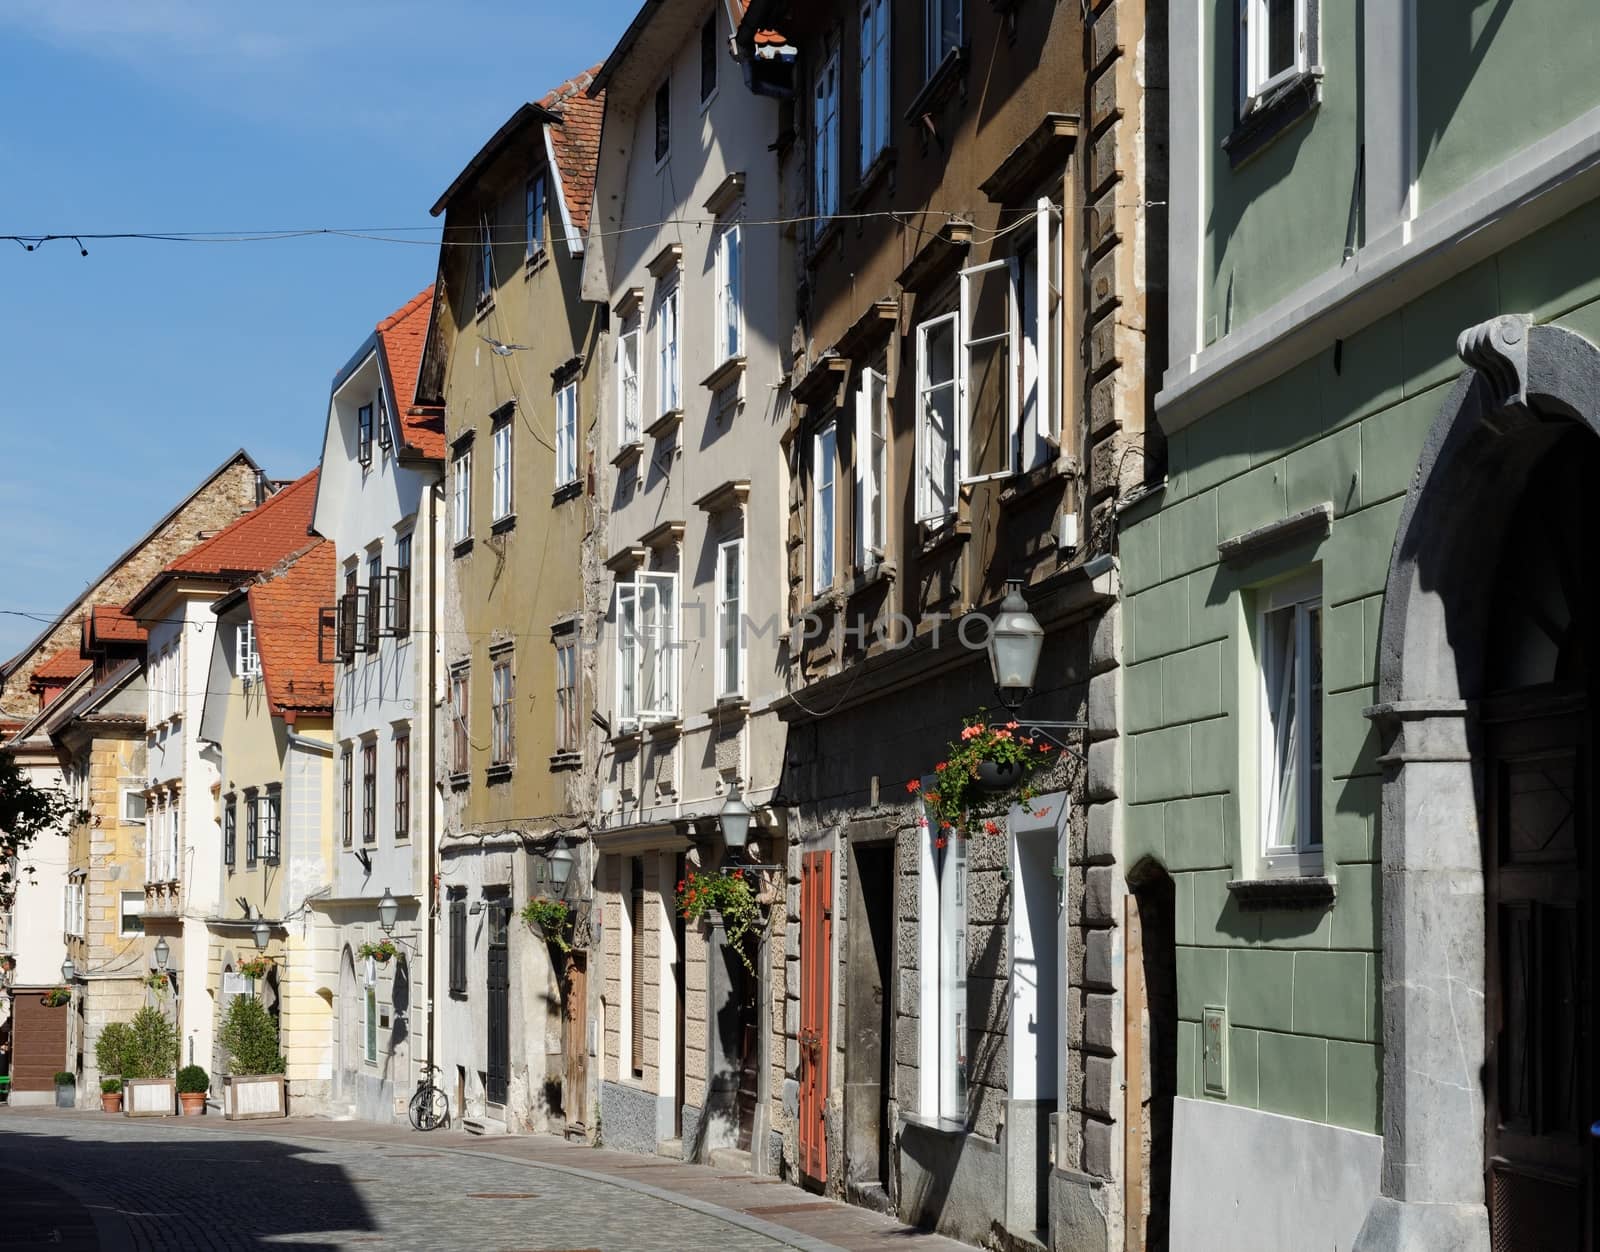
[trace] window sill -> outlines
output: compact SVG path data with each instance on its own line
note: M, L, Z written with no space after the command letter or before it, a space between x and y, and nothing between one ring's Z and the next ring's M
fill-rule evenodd
M1231 880L1226 885L1229 893L1243 911L1258 911L1271 909L1294 910L1330 909L1336 902L1337 894L1336 880L1326 875L1285 875L1287 876Z
M745 718L749 716L750 704L748 697L741 695L728 695L719 698L707 711L707 715L713 719L726 718Z
M681 717L674 716L651 723L644 728L645 735L652 740L666 740L681 737L683 726Z
M968 54L966 46L952 48L908 107L904 115L904 121L915 127L920 127L922 117L937 110L953 96L959 84L963 81L968 60Z
M967 542L971 535L971 523L952 515L936 526L926 522L919 523L921 536L920 552L923 557L933 556L950 546Z
M1063 460L1059 455L1059 450L1052 445L1052 450L1055 454L1044 464L1022 472L1010 479L1000 494L1002 504L1009 505L1021 503L1053 486L1063 485L1071 476L1071 462Z
M666 411L648 426L645 429L645 434L652 439L661 440L673 432L682 424L684 413L683 408L674 408Z
M719 392L742 379L746 368L747 358L743 353L729 358L702 380L701 386L714 393Z
M467 789L470 785L470 773L459 772L453 773L449 776L449 782L450 788L454 791L459 791Z
M491 296L478 300L475 310L475 321L481 322L494 310L494 298Z
M880 560L869 566L857 569L854 576L844 589L845 599L851 599L871 590L893 583L898 577L898 568L895 562L887 560Z
M1302 72L1280 84L1239 120L1221 145L1229 157L1231 168L1237 169L1270 145L1274 140L1316 109L1321 101L1322 69L1314 68Z
M537 250L525 256L524 265L524 277L528 278L548 264L550 256L549 250L541 245Z
M642 741L643 733L637 724L629 724L620 729L611 737L610 742L614 748L637 747Z
M549 756L549 767L552 772L561 772L574 770L580 768L582 763L582 753L575 751L559 751Z
M552 504L560 504L579 497L582 491L582 482L581 478L559 486L552 492Z
M457 558L463 557L471 552L473 547L474 541L470 536L456 542L453 546L452 551L453 556Z
M500 536L514 529L516 524L516 515L512 513L505 516L494 522L491 527L491 535Z
M486 781L491 785L507 781L511 778L513 766L509 763L499 763L488 767L486 774Z
M641 459L643 450L643 440L633 440L622 445L618 451L611 459L610 463L614 468L622 469Z

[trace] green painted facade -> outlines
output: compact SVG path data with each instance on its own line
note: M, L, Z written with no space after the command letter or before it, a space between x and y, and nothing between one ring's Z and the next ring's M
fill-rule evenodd
M1126 599L1123 717L1129 736L1123 786L1126 865L1158 861L1175 881L1180 1096L1205 1099L1201 1020L1207 1006L1226 1009L1226 1101L1239 1105L1381 1134L1381 772L1377 734L1363 711L1372 704L1384 588L1400 514L1425 436L1462 366L1455 349L1461 330L1501 313L1528 313L1600 340L1600 207L1591 203L1431 288L1411 275L1417 294L1397 310L1170 436L1166 489L1123 514L1119 555ZM1198 218L1207 250L1198 294L1202 346L1341 264L1357 200L1359 5L1322 4L1323 102L1238 169L1213 145ZM1420 197L1435 201L1596 104L1600 85L1591 73L1600 33L1587 0L1541 0L1513 5L1420 0L1417 17ZM1338 881L1332 908L1242 911L1226 884L1255 873L1257 764L1254 600L1257 589L1312 568L1320 574L1323 611L1323 871ZM1218 543L1326 501L1335 511L1330 534L1233 565L1219 561ZM1234 123L1229 41L1234 5L1204 5L1213 138L1219 143ZM1549 39L1550 29L1573 30L1573 39Z

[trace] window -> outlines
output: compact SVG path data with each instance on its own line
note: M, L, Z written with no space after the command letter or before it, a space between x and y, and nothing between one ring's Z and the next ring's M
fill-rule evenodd
M814 211L813 235L821 234L839 209L839 59L838 48L830 51L818 72L814 86L812 133Z
M528 181L525 193L526 239L526 258L530 260L543 253L545 246L546 184L543 175L538 175Z
M702 26L700 34L700 102L705 103L714 94L717 86L717 35L715 10Z
M458 451L453 458L452 523L452 541L459 544L471 538L471 505L472 451L470 446Z
M495 281L493 243L492 234L487 218L482 218L480 226L480 243L478 267L478 303L480 307L488 304L492 299Z
M85 883L81 876L74 876L64 884L63 901L63 931L68 936L85 937L86 916Z
M1053 456L1060 391L1059 353L1051 345L1061 343L1061 235L1059 210L1045 197L1036 203L1033 239L1025 240L1018 259L1017 279L1020 350L1018 420L1023 470L1032 470L1048 462Z
M126 891L120 893L119 934L124 937L140 935L144 933L143 917L145 906L145 899L143 891Z
M340 659L347 664L353 664L361 641L358 629L361 603L358 588L358 572L353 558L345 570L344 587L336 608L336 629Z
M231 871L236 864L237 852L237 796L230 794L223 799L223 864Z
M956 474L955 421L958 388L956 342L957 314L949 314L920 324L916 330L917 408L916 446L917 458L917 521L939 524L956 512Z
M451 772L457 775L466 775L470 769L468 726L469 708L469 668L463 664L450 672L451 756Z
M167 827L165 845L165 856L164 877L165 881L177 881L179 874L179 857L181 802L179 796L172 796L167 811Z
M577 444L578 438L578 388L575 379L561 387L556 396L556 456L555 463L556 487L560 488L576 482L578 478Z
M855 445L854 450L856 485L855 563L860 569L870 568L884 559L886 550L886 512L889 428L887 381L884 375L870 369L863 372L857 394Z
M924 73L925 79L931 79L947 58L963 45L963 0L924 0L925 26L925 52Z
M1307 69L1309 64L1307 0L1239 0L1239 42L1240 114L1244 114L1259 106L1273 89Z
M140 792L124 787L121 791L121 821L128 824L142 824L146 821L147 805L145 798Z
M962 398L960 422L957 427L958 460L963 484L1011 475L1017 464L1018 396L1012 373L1018 357L1018 263L1013 257L963 269L959 280L962 323L962 357L957 390Z
M390 599L390 628L399 643L407 641L410 633L411 583L412 575L412 534L407 532L396 539L395 566L393 570L393 587Z
M376 549L369 552L367 563L367 579L365 613L365 649L369 656L375 656L378 652L383 606L383 569L381 549Z
M262 859L268 864L278 864L280 857L281 799L281 789L276 785L269 785L263 802Z
M492 520L497 522L510 516L512 512L513 498L512 426L509 417L503 417L494 424L492 438L493 465L492 470Z
M669 156L671 123L670 110L670 79L658 86L654 102L654 150L655 160L658 165Z
M656 309L658 416L681 408L681 363L679 347L679 311L680 289L677 280L673 278L663 285Z
M624 725L672 719L678 715L678 658L677 573L643 570L617 587L618 659L618 721Z
M641 332L637 315L624 320L617 342L618 412L618 439L620 447L635 443L641 440L639 370L640 338Z
M939 827L936 818L922 819L919 930L921 1023L919 1112L931 1119L964 1122L967 1115L967 839ZM933 778L924 780L924 790L936 785Z
M341 758L341 804L342 842L344 847L351 847L353 843L353 748L347 744L342 747Z
M491 765L510 765L514 749L514 678L512 654L506 650L493 658L491 678Z
M377 441L380 448L387 452L391 447L390 427L384 394L381 389L376 396L376 413Z
M378 1018L376 996L376 987L367 985L364 996L364 1058L369 1063L375 1063L377 1059L378 1045Z
M261 676L260 658L256 645L253 620L248 619L236 627L236 642L235 657L237 677L247 686Z
M860 110L859 169L864 174L888 145L891 131L890 110L890 0L863 0L860 11L860 27L859 106Z
M813 435L812 460L812 589L814 595L819 596L832 587L835 577L835 525L837 440L835 423L829 421Z
M410 732L396 733L393 746L394 756L394 837L397 841L408 840L410 833L409 821L410 815L410 781L409 772Z
M580 705L577 678L577 649L575 636L569 634L557 639L555 646L556 668L556 751L561 754L580 751L580 736L579 723Z
M718 547L715 592L715 618L716 693L718 698L740 696L745 693L745 643L744 624L745 580L744 541L742 537L720 543Z
M367 741L362 743L362 828L363 844L375 843L377 839L377 746L375 741Z
M1256 643L1260 676L1260 707L1258 718L1261 850L1268 870L1314 872L1320 867L1322 836L1322 674L1320 585L1313 574L1268 588L1260 593Z
M448 894L448 925L449 939L448 962L448 990L451 995L464 997L467 992L467 904L464 888L450 888Z
M259 859L260 797L254 789L250 789L245 792L246 836L245 855L247 868L256 866Z
M743 354L741 227L736 221L725 226L718 235L715 254L716 266L716 298L715 323L717 339L716 360L720 363Z
M358 461L364 467L371 465L374 433L374 406L370 403L359 406L358 413Z

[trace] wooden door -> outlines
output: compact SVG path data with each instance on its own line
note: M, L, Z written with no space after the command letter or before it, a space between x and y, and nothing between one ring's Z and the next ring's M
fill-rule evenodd
M587 1133L586 1107L588 1060L587 1033L587 953L573 952L568 958L563 1011L564 1033L564 1062L563 1107L568 1134L583 1136Z
M1594 1249L1593 1205L1596 1141L1589 1130L1597 1115L1593 1066L1594 877L1592 787L1594 757L1590 721L1582 693L1546 688L1495 699L1485 706L1489 822L1485 847L1487 1032L1486 1099L1487 1182L1493 1243L1498 1252L1547 1252Z
M800 1168L805 1175L821 1184L827 1181L827 1154L825 1114L829 1080L831 986L830 967L832 943L833 851L806 853L802 859L801 904L801 997L799 1126Z
M509 905L496 900L489 903L488 912L489 942L487 946L486 995L487 1013L486 1096L490 1103L504 1105L508 1100L509 1077L509 966L507 938Z

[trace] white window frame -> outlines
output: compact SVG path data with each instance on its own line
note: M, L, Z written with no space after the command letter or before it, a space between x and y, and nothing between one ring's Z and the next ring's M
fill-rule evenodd
M577 641L575 631L560 634L554 641L556 669L556 752L561 753L580 751L581 733L578 715Z
M963 45L966 34L965 27L964 0L924 0L924 81L932 79L951 52ZM946 7L954 10L955 43L946 47L943 37L944 26L943 19Z
M512 423L508 417L494 424L492 432L493 464L492 471L492 521L497 522L509 518L513 514L514 494L514 453Z
M745 538L741 536L718 544L714 591L714 649L716 676L716 694L718 699L743 697L747 693L746 600ZM731 659L727 653L730 630L728 619L732 616L733 651ZM728 576L731 562L733 577Z
M515 708L515 669L513 652L509 649L492 654L491 659L491 766L508 766L513 763L515 751L514 716Z
M1014 476L1019 460L1019 397L1018 393L1020 265L1015 257L1009 257L965 268L960 273L960 299L958 387L956 438L959 483L965 485ZM974 454L972 434L973 406L978 398L972 385L974 353L979 349L1003 343L1006 356L1000 373L1005 390L1007 457L1004 469L979 474L969 460ZM973 336L972 318L976 312L974 286L981 275L1006 273L1006 326L998 332Z
M1030 471L1047 463L1054 455L1060 409L1062 353L1054 346L1061 342L1061 297L1064 281L1060 214L1048 196L1036 201L1034 239L1019 258L1018 276L1019 338L1020 348L1017 366L1022 453L1021 470ZM1030 271L1034 290L1028 290Z
M919 1036L919 1117L933 1124L964 1127L967 1121L967 1071L969 1034L967 984L970 961L967 945L969 842L956 830L941 831L936 814L925 809L919 820L919 989L922 1008ZM923 793L938 786L936 775L923 779Z
M467 445L452 457L452 541L458 544L472 538L472 518L471 499L472 477L472 447Z
M163 850L165 854L162 881L176 881L178 877L178 849L181 825L181 795L172 796L167 809L166 836Z
M833 586L837 573L838 533L838 488L837 423L832 418L817 428L812 437L811 480L811 504L812 591L819 598ZM828 542L823 541L825 523Z
M577 451L579 418L577 381L573 380L562 386L556 394L556 435L555 484L558 489L576 482L578 478L578 462Z
M642 331L639 316L635 312L624 321L617 340L617 377L618 381L617 402L619 446L626 447L642 442L640 370L641 372Z
M657 397L657 417L682 408L682 357L680 316L681 310L681 283L677 274L663 281L657 298L655 314Z
M680 715L679 576L675 571L642 570L616 584L618 725L631 726L674 720Z
M1289 65L1275 73L1269 70L1270 22L1270 0L1238 0L1239 100L1239 112L1242 116L1259 107L1274 89L1309 69L1309 0L1293 0L1294 55Z
M527 236L525 259L530 261L541 255L546 248L545 231L547 188L545 176L542 172L528 179L525 191L525 213Z
M146 824L148 809L146 798L141 791L134 787L124 786L120 788L119 803L119 820L125 824ZM138 802L138 815L132 817L130 805L134 801Z
M744 354L744 323L742 289L743 267L741 224L736 220L721 226L715 243L715 310L716 360L719 365Z
M145 898L144 891L121 891L118 896L118 932L120 937L130 937L144 934L143 927L136 931L127 929L125 923L127 917L137 915L142 919L145 913Z
M813 236L820 235L839 211L840 197L839 162L840 134L840 58L838 46L833 46L819 67L813 83L812 101L812 188L814 203Z
M1256 595L1255 658L1258 703L1256 745L1258 849L1263 872L1269 875L1320 873L1323 859L1322 762L1317 759L1323 700L1315 685L1314 674L1313 617L1322 620L1321 576L1312 571L1260 590ZM1274 690L1270 618L1291 613L1295 647L1293 673ZM1295 840L1291 845L1281 842L1283 810L1280 800L1285 756L1291 749L1295 756ZM1281 743L1279 727L1291 701L1294 713L1292 746Z
M470 727L471 694L470 689L470 666L462 664L451 667L447 680L447 693L450 727L450 773L455 776L467 775L470 771L471 742Z
M479 308L487 306L492 300L495 288L494 255L494 246L491 228L487 216L480 218L480 240L477 303Z
M247 687L262 677L260 656L258 652L253 619L247 617L245 621L236 627L236 648L235 659L238 679Z
M860 7L859 36L859 172L865 174L882 152L886 150L892 130L891 121L892 27L891 0L863 0Z
M855 565L861 569L872 568L885 559L888 515L888 456L890 419L886 376L876 370L864 369L856 393L856 420L854 449L856 513L855 540Z
M959 483L958 437L962 419L962 369L963 355L959 310L923 321L916 328L916 513L918 521L937 526L955 515L958 509ZM934 330L946 323L951 327L951 378L930 385L928 371L928 342ZM953 429L944 433L945 444L942 456L938 456L929 429L929 398L934 392L947 389L951 392L950 411ZM948 499L941 502L933 484L936 472L948 493Z

